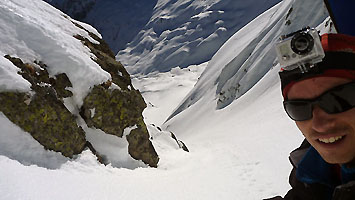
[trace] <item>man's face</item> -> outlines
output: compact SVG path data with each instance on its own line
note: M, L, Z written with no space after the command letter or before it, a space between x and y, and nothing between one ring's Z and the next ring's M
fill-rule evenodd
M344 164L354 160L355 158L355 107L349 110L338 114L328 114L317 106L315 106L313 110L313 118L305 121L297 121L296 124L307 140L319 153L326 162L333 164ZM312 99L317 97L326 91L336 86L351 82L350 80L340 78L328 77L320 77L316 78L301 81L292 86L288 94L288 99Z

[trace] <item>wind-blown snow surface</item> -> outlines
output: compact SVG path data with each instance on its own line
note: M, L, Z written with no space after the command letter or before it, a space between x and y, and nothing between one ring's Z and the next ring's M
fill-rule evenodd
M6 71L10 70L10 66L17 68L3 58L6 54L20 58L25 62L33 63L35 61L40 61L44 63L48 66L48 72L53 76L62 73L66 73L73 86L71 89L74 95L74 103L80 106L89 89L89 88L110 79L110 74L106 72L96 63L90 58L93 56L88 48L84 46L81 42L72 36L78 34L82 35L95 43L98 43L89 36L88 32L75 26L65 15L49 5L39 0L34 0L30 2L23 0L17 0L15 1L7 0L0 3L0 55L2 63L6 63L6 67L1 66L1 71ZM22 84L14 85L12 81L5 81L1 80L1 86L0 90L5 89L24 90L26 82L23 78ZM95 30L89 26L83 25L91 31ZM27 85L27 90L31 89Z
M126 49L120 51L116 56L117 60L121 61L131 74L140 73L146 74L153 71L165 72L177 66L184 68L193 64L200 64L209 60L225 41L238 30L261 13L280 1L281 0L250 0L246 1L240 0L158 0L150 20L134 39L128 44Z
M208 63L204 63L200 65L193 65L182 69L178 67L172 69L168 72L158 73L151 73L148 75L136 75L132 76L132 82L135 88L139 88L139 89L145 100L148 108L143 111L143 116L148 116L145 120L146 123L155 125L160 126L164 123L172 112L176 105L178 105L193 87L197 81L203 71L206 67Z

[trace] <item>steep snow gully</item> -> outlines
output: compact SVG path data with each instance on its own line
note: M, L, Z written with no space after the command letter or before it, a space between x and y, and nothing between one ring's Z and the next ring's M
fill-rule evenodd
M205 200L221 199L256 200L286 193L289 188L287 184L291 166L287 159L290 151L298 146L303 139L297 128L283 111L278 74L279 70L272 47L274 42L280 34L291 32L306 26L316 27L323 32L330 32L328 15L321 0L297 0L265 1L172 0L158 0L152 16L135 38L117 56L132 74L132 82L142 93L148 106L143 114L148 127L152 142L160 157L157 169L139 165L130 169L101 165L90 151L85 151L74 159L48 159L53 157L52 152L41 154L48 165L53 164L55 169L48 169L39 165L25 164L2 150L5 145L15 152L22 152L26 155L37 156L42 149L21 130L17 128L0 113L0 137L4 138L5 133L11 133L15 139L22 138L25 144L14 144L8 139L0 140L0 200L44 199L92 199ZM56 40L55 44L62 46L72 46L76 41L67 40L58 27L64 28L68 32L81 31L55 18L64 14L37 0L28 1L22 0L22 5L17 7L25 21L18 22L16 16L10 18L0 11L0 31L7 34L0 34L0 41L9 43L15 34L2 26L8 22L30 24L34 23L36 27L48 26L47 19L55 23L50 32L42 31ZM75 63L85 62L90 67L82 70L88 83L107 79L107 74L100 71L91 61L88 49L75 49L82 59ZM17 82L8 83L3 77L7 74L14 74L15 68L4 59L0 59L0 88L25 90L29 90L29 84L14 77ZM9 48L19 55L24 54L30 61L38 55L29 49L25 43L15 40L16 48ZM187 144L190 152L182 151L170 137L171 132ZM14 0L7 0L0 3L0 9L4 9L4 2L12 4ZM98 72L93 80L90 74L93 70ZM75 87L79 90L81 85L79 81ZM235 18L240 18L242 22L236 23ZM237 9L238 2L244 9ZM256 4L261 6L249 11ZM35 20L40 12L44 15ZM60 52L56 55L62 56L66 52ZM203 51L211 57L202 55ZM19 30L22 26L13 26Z

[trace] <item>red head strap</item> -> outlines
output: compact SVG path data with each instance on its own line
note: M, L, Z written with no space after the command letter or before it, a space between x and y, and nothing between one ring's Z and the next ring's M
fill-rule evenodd
M325 52L325 57L322 62L318 63L308 72L304 73L300 72L298 68L293 70L289 71L284 70L279 73L281 79L282 91L284 98L287 98L287 94L290 89L293 85L299 81L311 78L318 77L339 77L348 79L355 80L355 37L342 34L324 34L321 38L322 46Z

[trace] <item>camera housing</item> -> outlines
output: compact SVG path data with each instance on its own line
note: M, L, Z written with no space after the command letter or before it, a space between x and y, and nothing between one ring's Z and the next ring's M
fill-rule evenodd
M319 35L317 30L312 28L307 27L299 31L286 35L281 36L279 40L275 46L276 51L279 62L283 67L283 68L287 70L291 70L297 67L312 66L317 63L321 61L325 56L324 50L323 50Z

